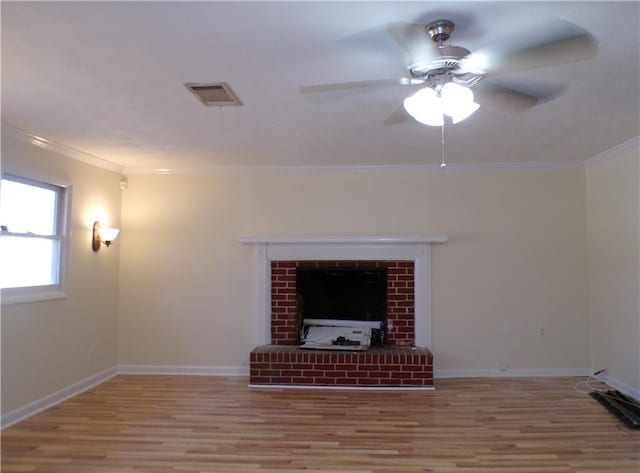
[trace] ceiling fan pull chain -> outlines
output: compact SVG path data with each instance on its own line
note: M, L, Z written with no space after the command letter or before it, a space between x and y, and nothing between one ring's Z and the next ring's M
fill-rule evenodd
M445 125L444 124L444 119L443 122L441 126L441 141L442 157L441 161L440 168L446 168L445 155L445 140L444 129Z

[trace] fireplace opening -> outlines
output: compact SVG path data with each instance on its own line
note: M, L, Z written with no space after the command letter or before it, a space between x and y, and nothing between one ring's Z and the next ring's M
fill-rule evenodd
M296 273L296 301L298 317L298 340L303 348L347 350L365 350L370 346L384 346L387 305L387 269L346 268L326 269L315 268L311 269L297 268Z

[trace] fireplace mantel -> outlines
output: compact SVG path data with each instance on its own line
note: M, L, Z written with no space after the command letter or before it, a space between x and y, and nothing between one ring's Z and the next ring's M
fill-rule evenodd
M385 260L414 261L415 271L415 342L417 346L431 347L431 290L430 269L431 261L430 252L432 244L445 243L449 240L446 235L423 236L256 236L239 238L239 242L255 246L254 273L256 293L254 312L256 329L255 338L257 345L267 345L271 343L271 261L336 260Z

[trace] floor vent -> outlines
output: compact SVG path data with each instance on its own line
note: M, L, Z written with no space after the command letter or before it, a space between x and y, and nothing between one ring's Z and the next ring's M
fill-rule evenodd
M204 105L211 106L241 106L242 104L236 95L232 91L227 83L220 83L202 84L188 83L184 86L197 97Z

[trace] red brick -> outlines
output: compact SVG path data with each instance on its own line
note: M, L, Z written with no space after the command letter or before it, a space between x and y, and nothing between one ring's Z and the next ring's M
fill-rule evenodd
M288 385L292 384L292 378L289 376L275 376L273 377L272 378L272 383L275 384L279 384Z
M327 377L318 377L314 378L314 384L329 385L334 385L335 383L335 378Z
M303 370L302 375L302 376L307 377L320 377L324 376L324 371L316 370Z
M379 379L371 378L358 378L358 385L379 385L380 383Z
M272 381L270 377L256 376L251 376L250 379L250 383L253 384L268 384Z
M357 378L339 378L335 380L336 384L341 385L357 385Z
M368 374L368 378L376 378L380 379L384 378L388 378L390 377L390 373L389 372L381 371L369 371Z
M404 379L400 381L403 386L406 385L425 385L424 380L418 379Z
M282 376L298 377L303 375L301 370L293 369L291 370L283 370L282 372Z
M310 377L293 377L292 380L292 384L298 384L313 385L314 383L314 378Z

